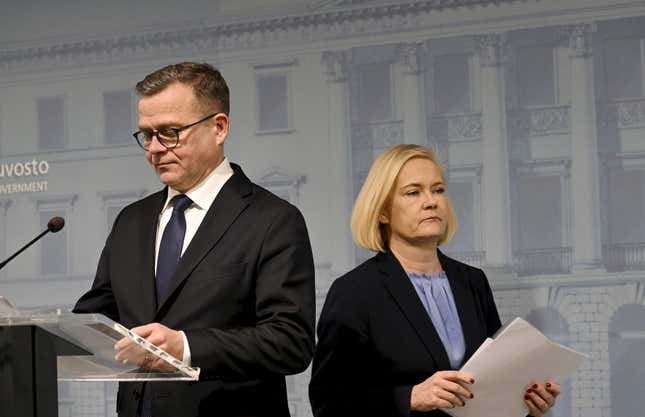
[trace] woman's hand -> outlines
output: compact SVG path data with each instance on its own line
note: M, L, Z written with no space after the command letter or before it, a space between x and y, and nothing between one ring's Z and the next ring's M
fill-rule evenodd
M467 389L462 385L470 385L475 383L474 379L470 374L459 371L439 371L421 383L412 387L411 402L411 411L430 411L439 408L452 408L465 405L465 399L469 399L475 396Z
M530 415L534 417L542 417L542 415L549 411L550 408L554 406L556 397L560 394L560 386L554 382L548 381L543 385L535 383L526 389L526 393L524 397L525 404L527 405Z

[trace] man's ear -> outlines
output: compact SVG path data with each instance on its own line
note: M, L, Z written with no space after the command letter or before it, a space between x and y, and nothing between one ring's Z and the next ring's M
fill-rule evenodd
M214 127L216 130L217 145L223 145L226 138L228 134L229 126L229 120L226 114L222 113L218 113L214 118Z

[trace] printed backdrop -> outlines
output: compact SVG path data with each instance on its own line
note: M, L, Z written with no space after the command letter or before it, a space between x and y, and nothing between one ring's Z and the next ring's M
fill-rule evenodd
M220 67L232 90L232 131L225 148L230 160L240 163L253 180L299 207L307 220L316 259L318 312L332 280L371 255L354 247L349 234L349 217L353 201L375 156L394 143L421 143L437 149L446 165L448 189L460 219L456 238L443 249L456 258L483 268L490 278L503 321L523 316L553 339L589 354L589 358L566 384L553 417L643 417L645 397L638 392L645 375L642 354L645 350L645 24L645 1L609 0L399 0L195 0L187 8L169 0L91 2L28 0L5 5L0 16L0 257L6 257L39 232L53 215L66 218L65 229L44 239L0 271L0 293L23 309L70 307L90 285L102 245L121 207L161 188L130 133L137 127L135 82L156 68L183 60L205 61ZM115 415L116 384L61 383L60 416L99 417ZM293 417L310 416L306 373L287 378Z

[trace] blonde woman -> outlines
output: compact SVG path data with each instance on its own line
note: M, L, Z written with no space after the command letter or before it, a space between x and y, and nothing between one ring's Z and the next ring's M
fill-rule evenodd
M442 409L466 406L473 394L470 388L476 383L473 376L458 370L486 338L494 334L502 325L484 272L445 256L437 248L451 239L456 229L456 217L449 198L441 165L431 149L415 145L397 145L379 156L372 166L356 202L352 216L352 233L357 244L378 254L335 281L328 294L318 325L318 345L314 358L310 394L314 415L318 417L359 416L405 416L429 413L442 416ZM531 415L540 417L552 407L561 388L555 382L535 383L528 385L523 399Z

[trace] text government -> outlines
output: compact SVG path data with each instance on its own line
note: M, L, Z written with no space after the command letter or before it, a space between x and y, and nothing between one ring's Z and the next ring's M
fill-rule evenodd
M29 176L39 176L46 175L49 171L49 163L44 160L39 161L35 159L23 162L0 163L0 178L5 178Z

